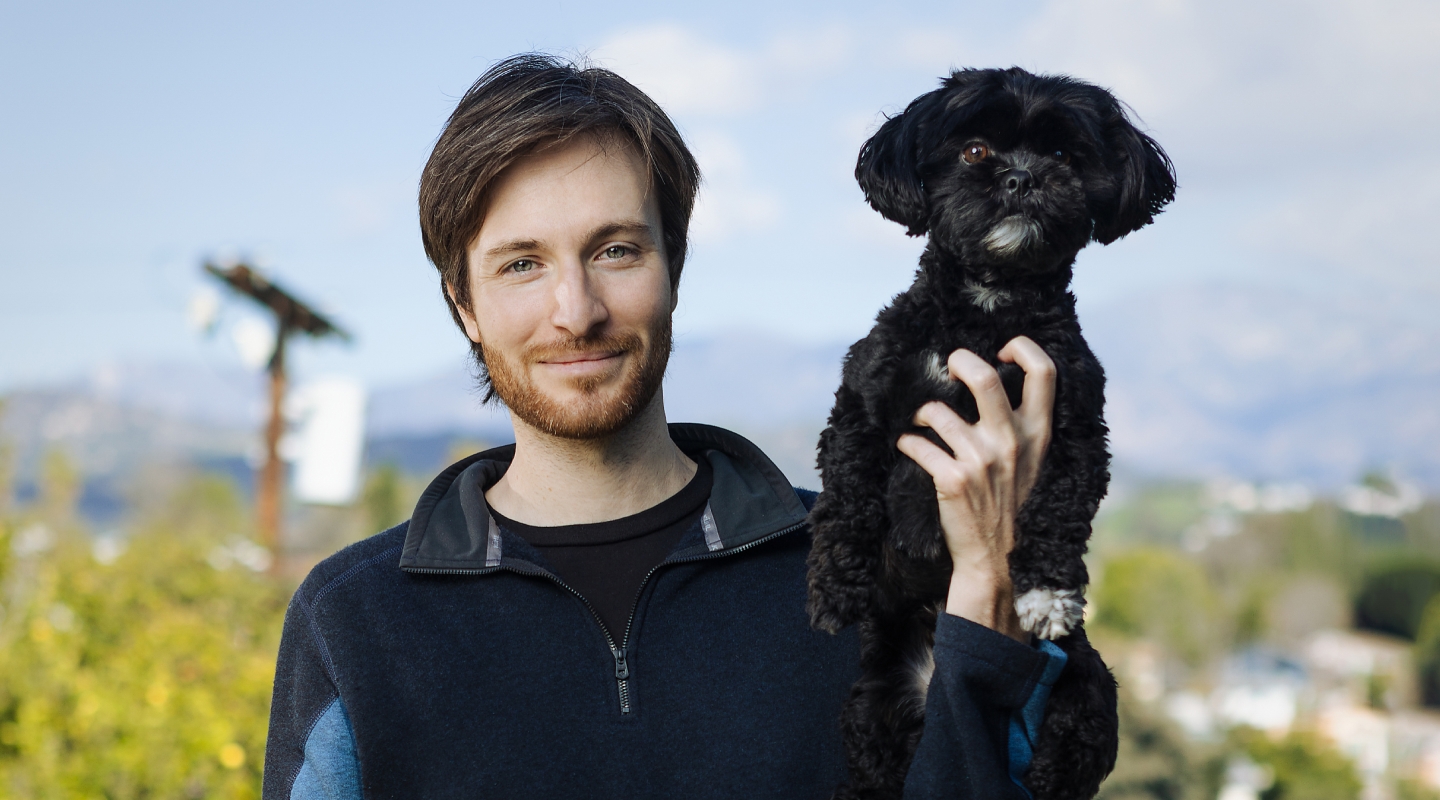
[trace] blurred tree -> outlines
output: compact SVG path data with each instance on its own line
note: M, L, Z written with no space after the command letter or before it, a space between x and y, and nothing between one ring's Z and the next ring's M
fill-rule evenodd
M1427 604L1440 590L1440 563L1418 559L1411 553L1382 563L1368 573L1362 584L1355 603L1357 626L1415 640Z
M1218 790L1219 760L1199 745L1187 741L1183 734L1154 710L1139 703L1127 692L1120 693L1120 747L1115 769L1100 789L1097 800L1211 800Z
M1260 640L1269 628L1268 607L1273 590L1272 581L1252 581L1244 591L1233 621L1233 642L1241 646Z
M1396 785L1395 800L1440 800L1440 792L1430 788L1416 780L1399 780Z
M384 463L370 473L364 488L362 501L366 512L368 526L365 536L385 530L399 523L407 517L409 509L403 505L402 494L402 479L398 467L392 463Z
M14 460L14 450L12 444L0 433L0 525L8 517L13 500ZM5 416L6 398L0 396L0 431L3 431L3 424Z
M1274 777L1274 783L1260 794L1261 800L1359 800L1362 784L1352 765L1344 756L1315 734L1307 731L1293 731L1278 741L1252 728L1239 728L1232 733L1232 742L1257 763L1270 769Z
M1426 706L1440 707L1440 595L1431 598L1424 608L1418 629L1414 649L1414 662L1420 699Z
M1101 557L1137 546L1152 545L1178 548L1186 531L1204 516L1203 487L1190 483L1154 483L1118 501L1107 501L1095 521L1091 549Z
M245 528L238 497L222 480L202 479L190 483L167 506L167 514L138 523L125 548L104 553L84 535L59 529L48 548L32 548L14 558L0 582L10 606L0 623L0 796L35 798L252 798L258 796L274 660L288 589L242 567L216 568L216 552L234 544L228 537Z
M45 454L41 469L39 490L40 510L44 519L54 525L69 525L75 521L75 510L82 486L81 476L71 460L62 450L52 449Z
M1145 546L1125 552L1106 561L1098 584L1092 595L1095 605L1094 625L1128 636L1151 638L1191 664L1199 663L1211 652L1217 636L1217 604L1199 565L1177 553Z

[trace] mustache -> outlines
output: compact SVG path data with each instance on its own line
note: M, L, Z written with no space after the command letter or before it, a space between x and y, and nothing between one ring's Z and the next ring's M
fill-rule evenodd
M638 352L644 347L639 335L632 332L625 333L609 333L572 337L528 346L521 352L526 363L558 360L583 355L610 353L629 353Z

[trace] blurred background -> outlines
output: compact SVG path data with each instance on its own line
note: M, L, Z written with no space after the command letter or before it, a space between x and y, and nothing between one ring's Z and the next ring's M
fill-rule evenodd
M420 246L414 205L418 175L444 120L470 83L496 59L530 48L593 59L650 91L678 122L705 170L665 391L670 419L725 425L754 439L798 485L818 488L812 459L846 348L910 279L922 245L866 207L850 172L863 139L954 66L1013 66L1072 75L1113 88L1175 159L1182 189L1153 227L1080 255L1074 286L1087 336L1106 368L1115 478L1093 538L1090 631L1121 682L1124 746L1105 798L1440 798L1440 435L1440 243L1432 229L1440 207L1440 6L1421 0L1278 2L1126 0L879 5L854 3L598 4L536 3L36 3L0 5L0 779L0 797L257 797L273 664L285 603L306 569L336 549L404 519L425 483L447 462L510 437L504 409L480 407L465 354ZM289 341L281 539L269 548L254 515L275 316L200 269L244 260L353 336Z

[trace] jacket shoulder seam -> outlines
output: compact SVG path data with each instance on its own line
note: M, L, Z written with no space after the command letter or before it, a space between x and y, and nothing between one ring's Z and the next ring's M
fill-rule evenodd
M331 655L315 614L315 610L327 594L346 583L364 570L382 560L393 557L402 548L396 545L351 567L326 583L302 604L305 611L308 625L318 650L328 678L336 688L338 699L338 675Z

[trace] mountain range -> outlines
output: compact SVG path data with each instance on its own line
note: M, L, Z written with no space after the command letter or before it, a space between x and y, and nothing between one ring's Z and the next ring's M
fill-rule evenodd
M1108 371L1107 414L1117 466L1141 476L1301 482L1331 492L1369 469L1390 469L1434 491L1440 483L1440 322L1428 309L1396 298L1346 297L1269 287L1215 285L1157 292L1081 311L1086 337ZM94 479L113 478L148 460L175 460L214 465L241 477L253 452L263 408L261 376L235 369L193 364L109 364L69 383L11 391L0 430L17 448L22 487L46 448L62 445ZM826 420L847 342L800 343L755 330L678 337L664 389L669 418L727 426L753 439L798 485L819 486L813 468L814 444ZM510 440L508 416L497 406L482 406L469 367L459 364L429 379L371 389L366 432L371 463L394 461L413 473L433 473L451 453L457 439L476 445Z

